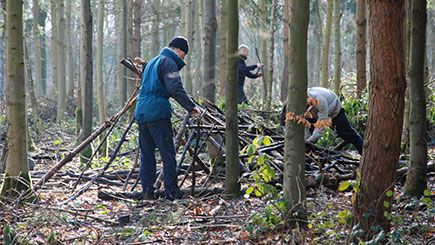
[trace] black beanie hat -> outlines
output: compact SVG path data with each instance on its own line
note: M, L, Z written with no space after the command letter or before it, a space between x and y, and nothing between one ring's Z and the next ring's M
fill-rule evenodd
M168 45L168 47L171 47L178 48L185 52L187 55L189 48L188 40L185 38L181 36L177 36L173 38Z

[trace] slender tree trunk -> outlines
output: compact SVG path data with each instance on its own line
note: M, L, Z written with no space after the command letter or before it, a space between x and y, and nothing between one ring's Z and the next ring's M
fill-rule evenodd
M407 85L406 90L405 98L404 121L404 125L402 131L402 148L404 152L409 153L410 135L410 99L411 101L410 94L410 79L409 75L410 59L410 55L411 33L411 12L412 0L406 0L405 3L406 19L403 23L403 27L405 35L404 41L405 53L405 58L406 80Z
M104 88L103 65L103 36L104 22L105 0L99 0L98 6L97 35L97 82L98 86L97 90L98 98L98 109L99 119L100 125L106 121L105 98ZM107 140L101 148L100 153L103 157L107 155ZM103 137L100 137L101 141Z
M190 0L186 0L185 2L186 14L185 19L186 17L186 29L185 31L186 35L185 35L191 45L192 44L194 43L193 37L194 15L194 5L196 1ZM192 94L193 90L193 85L192 81L191 68L191 56L192 52L190 51L185 57L185 61L186 65L184 69L183 70L183 78L184 76L183 82L185 83L185 87L186 91L188 94Z
M133 12L134 16L133 20L134 24L133 44L133 51L134 57L141 57L141 40L142 42L141 35L141 26L142 12L143 0L135 0L135 3Z
M28 49L25 38L24 40L23 38L24 46L24 64L28 79L27 80L28 89L28 93L31 104L33 120L35 128L35 133L39 136L42 131L40 127L40 119L38 115L39 111L39 104L36 98L37 98L35 91L36 90L34 85L32 73L31 68L29 61ZM31 138L29 142L29 139L27 143L28 147L31 142L32 144ZM33 146L30 145L28 149Z
M327 88L329 87L329 54L330 44L331 28L331 24L333 5L333 0L327 0L326 20L323 39L322 50L322 79L321 86Z
M118 43L118 60L120 60L126 56L126 36L125 23L126 21L124 17L125 16L124 12L126 11L125 6L125 0L116 0L117 6L116 24L116 28ZM125 104L127 100L126 81L126 74L127 76L126 70L123 65L117 63L118 82L119 106L122 108Z
M73 98L74 94L75 84L75 68L73 52L71 35L72 33L71 24L72 26L71 19L72 5L72 1L68 0L66 2L66 45L68 60L68 82L67 97L69 98Z
M357 97L361 97L361 96L366 86L367 81L366 72L366 22L367 24L366 17L366 0L357 0L357 16L356 25L357 23L356 30L357 30L356 41L357 46L356 49L357 80Z
M400 152L401 132L403 124L404 99L406 85L403 46L402 22L404 17L403 8L403 1L392 1L368 0L369 12L370 52L371 56L370 69L371 74L369 112L365 137L364 151L361 161L361 174L360 191L357 195L352 216L352 226L357 225L365 232L362 239L366 241L372 238L375 233L372 227L378 227L387 232L390 230L390 222L387 218L391 208L392 198L387 192L393 188Z
M221 0L221 10L220 21L221 25L220 32L221 36L220 37L220 72L219 79L220 77L219 88L219 93L221 98L225 96L225 91L226 71L227 71L226 64L227 59L226 56L227 34L226 15L226 4L227 0Z
M127 17L126 21L127 29L127 49L126 56L131 57L133 56L133 26L133 14L134 0L128 0L127 3ZM132 77L128 75L130 73L127 73L127 88L126 86L127 92L127 97L128 99L133 92L135 88L135 84L136 78L132 78ZM130 110L129 112L129 116L130 118L135 115L134 114L134 110Z
M260 43L260 54L261 60L267 67L269 69L267 62L268 58L267 45L267 32L266 28L267 18L267 11L266 7L265 0L259 0L258 5L259 10L258 14L260 23L259 28L259 34L258 32ZM262 78L263 84L263 102L262 106L264 110L266 107L267 98L268 98L270 91L268 91L268 82L270 81L267 81L268 75L268 71L265 70L267 69L263 69L264 73Z
M57 118L57 122L63 121L65 119L66 103L66 92L65 59L66 55L65 54L65 27L66 29L65 20L65 15L64 0L57 0L57 7L58 27L59 29L57 33L58 34L57 38L58 64L58 93Z
M92 131L92 126L93 96L93 88L92 79L93 75L92 52L92 15L90 5L90 0L81 0L81 9L80 48L80 74L82 94L83 112L83 127L81 136L81 141L83 141L90 135ZM82 153L85 157L89 157L92 153L89 154L89 150L85 150L86 154Z
M203 96L207 99L214 103L215 103L215 86L216 88L215 79L215 70L216 48L216 32L217 28L216 9L216 0L204 0L204 58L203 67L204 77Z
M202 72L204 71L201 67L203 62L202 58L203 54L203 38L205 30L204 21L204 1L198 1L198 13L195 17L195 33L194 31L195 37L195 68L193 88L194 93L193 94L196 98L204 96L202 89L203 85L203 80L204 78Z
M41 56L39 30L39 5L38 0L33 0L32 15L33 13L33 36L35 55L34 64L35 62L35 88L36 96L40 97L41 93Z
M281 102L282 102L286 101L288 92L289 74L289 21L290 17L289 12L289 1L285 1L284 9L283 32L283 40L284 58L283 56L284 62L283 73L281 83Z
M31 184L27 155L26 138L26 108L25 104L26 100L25 89L24 66L23 57L23 0L15 0L13 1L7 1L6 6L7 15L6 20L6 41L7 63L7 117L8 121L7 136L7 149L6 170L3 179L2 187L0 189L1 196L16 196L20 194L22 190L30 190Z
M307 40L309 17L309 1L303 0L292 0L290 7L290 28L289 51L292 54L289 59L289 87L287 99L287 112L293 112L297 115L302 115L305 111L306 107L307 87ZM297 217L301 220L307 220L305 209L302 203L306 198L305 189L305 160L304 137L304 125L291 121L287 121L285 128L284 184L284 198L290 201L293 209L288 211L291 213L297 212Z
M151 33L152 38L151 45L152 43L151 51L152 57L156 56L159 54L160 50L159 29L160 21L160 15L159 11L160 5L160 0L153 0L152 3L153 17Z
M41 91L42 95L47 95L47 61L46 34L45 25L46 27L47 12L44 10L40 9L39 16L39 26L41 27L40 40L41 60Z
M238 36L239 30L238 7L238 0L226 0L227 22L227 62L227 77L225 89L226 109L226 145L226 168L225 191L226 195L234 195L238 196L240 193L240 185L239 180L240 174L239 157L238 159L239 151L238 127L237 104L237 93L238 73Z
M56 8L57 10L57 1L55 0L51 0L51 5L50 3L51 11L51 26L52 24L51 33L51 54L52 72L53 94L57 96L58 91L57 90L58 84L57 86L58 80L58 44L57 40L58 36L57 32L59 28L58 27L57 23L58 19L57 14Z
M320 8L318 0L315 1L316 9L316 17L318 26L317 27L315 32L315 36L317 44L315 50L316 48L316 57L317 61L316 72L316 76L314 84L317 86L320 86L321 72L322 56L321 56L322 36L323 36L322 31L323 26L321 17L320 16Z
M269 51L268 59L267 63L268 65L267 80L266 78L267 84L267 90L268 92L267 97L265 103L265 107L266 111L270 111L272 103L273 85L274 64L273 63L274 59L275 43L275 39L274 35L276 30L275 26L276 14L276 0L272 0L271 14L270 25L270 34Z
M410 122L410 162L407 174L405 192L406 195L411 196L422 195L427 186L427 138L425 86L425 80L424 76L425 62L424 63L426 40L426 20L427 16L426 11L427 0L412 0L411 16L411 33L410 56L409 76L410 78L411 109Z
M334 61L334 90L337 95L341 94L340 93L341 79L341 44L340 37L341 39L340 28L340 22L342 14L341 15L340 6L340 1L338 0L334 0L334 46L335 50Z

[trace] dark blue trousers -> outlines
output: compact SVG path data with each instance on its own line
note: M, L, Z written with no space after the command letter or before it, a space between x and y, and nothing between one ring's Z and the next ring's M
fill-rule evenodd
M171 120L169 118L145 123L138 123L139 129L139 143L141 151L140 160L141 158L140 172L139 174L144 194L150 194L154 192L154 184L156 180L156 165L155 150L158 148L163 161L164 184L166 196L177 196L180 190L177 184L177 179L176 162L175 158L176 154L174 146Z
M336 117L332 119L332 125L339 137L341 137L346 143L350 143L354 145L358 152L362 155L363 149L363 139L353 128L350 124L346 115L345 114L344 109L342 108L339 113Z

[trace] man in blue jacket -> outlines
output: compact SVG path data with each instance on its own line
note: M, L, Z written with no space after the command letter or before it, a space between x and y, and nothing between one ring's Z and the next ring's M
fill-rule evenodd
M179 36L172 39L167 47L162 50L159 56L152 59L147 65L142 76L142 81L135 111L135 115L139 128L139 143L141 151L141 165L139 174L143 190L143 199L154 199L154 184L156 180L156 168L155 149L158 148L163 162L163 167L165 194L166 198L170 200L182 198L183 194L178 187L177 180L176 162L175 158L176 154L174 146L171 118L172 112L172 108L169 100L169 96L173 98L188 111L197 114L201 113L198 109L187 95L183 87L179 71L183 68L185 64L183 60L188 51L189 47L187 39Z
M250 71L255 69L264 67L264 65L263 64L259 64L248 66L247 66L245 62L249 55L249 47L245 45L240 45L238 49L239 53L238 65L239 69L238 76L238 104L240 104L244 103L249 105L248 99L247 98L244 92L244 89L245 77L248 77L254 79L262 76L263 74L262 73L256 74L251 73Z

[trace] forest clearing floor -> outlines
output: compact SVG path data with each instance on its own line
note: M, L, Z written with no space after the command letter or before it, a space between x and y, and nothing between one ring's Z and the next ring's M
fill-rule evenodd
M211 194L197 198L190 196L172 202L162 198L153 201L118 198L109 201L98 199L98 191L103 189L118 192L122 192L122 186L94 183L88 191L73 200L68 200L88 181L82 181L74 191L72 187L77 179L69 173L80 174L79 156L63 168L38 191L38 200L32 204L0 201L0 243L11 237L16 244L209 244L343 244L352 232L350 225L353 192L341 192L324 187L307 189L308 226L303 228L298 227L290 229L282 226L267 226L252 233L248 231L253 224L252 217L257 214L262 215L270 211L267 207L270 201L255 197L239 197L229 200L221 194ZM432 198L412 199L404 198L403 194L405 181L400 179L395 186L391 217L393 226L386 236L390 244L435 244L435 208ZM65 151L73 148L75 136L70 129L58 135L62 130L54 128L34 143L39 147L36 155L54 155L58 158L38 160L32 173L33 184L56 163ZM135 157L134 143L137 139L133 135L126 144L131 144L130 150L121 153L107 172L112 173L121 170L129 170L133 164ZM204 174L198 173L196 186L207 185L208 189L223 188L224 174L210 179ZM435 193L435 175L431 172L428 176L428 189L433 196ZM252 179L242 178L242 189L254 183ZM93 173L102 168L107 159L103 159L101 164L93 164ZM182 188L191 188L190 176ZM429 149L430 159L434 159L435 153L434 149ZM137 175L129 181L128 191L134 183ZM265 223L274 223L263 217ZM134 191L141 191L139 186Z

